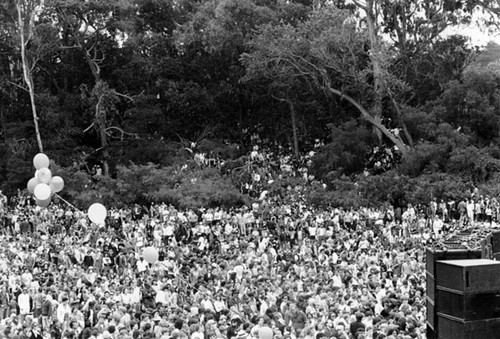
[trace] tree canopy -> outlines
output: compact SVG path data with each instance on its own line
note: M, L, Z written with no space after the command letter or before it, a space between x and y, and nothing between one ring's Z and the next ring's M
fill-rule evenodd
M223 191L240 203L248 202L240 190L247 157L258 138L261 145L298 159L312 150L316 153L308 161L309 171L331 191L355 187L341 182L372 184L389 176L410 182L425 181L428 191L435 181L487 187L495 194L500 158L500 62L493 52L500 47L492 42L486 46L474 46L475 42L461 35L444 35L445 30L480 19L485 29L496 30L500 8L496 1L398 0L335 1L279 0L180 0L88 0L11 0L0 3L0 173L3 189L11 194L23 187L32 174L29 166L32 156L43 148L63 171L67 171L74 188L66 193L75 199L91 199L113 189L126 195L127 202L169 199L179 194L204 196L209 190ZM219 164L203 175L196 166L179 171L201 154ZM165 180L165 185L141 185L142 194L132 194L134 175L141 180ZM103 178L95 179L96 167L102 170ZM188 206L190 200L174 200ZM194 188L205 185L203 194ZM431 194L444 194L444 187Z

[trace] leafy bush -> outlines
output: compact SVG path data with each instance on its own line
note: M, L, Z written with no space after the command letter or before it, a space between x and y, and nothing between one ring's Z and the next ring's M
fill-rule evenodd
M200 178L195 177L189 178L184 178L179 186L175 188L170 188L166 186L162 186L159 190L149 195L153 200L158 202L162 201L173 205L180 208L194 208L198 209L204 207L215 207L219 206L227 208L232 207L239 207L248 204L248 198L243 195L232 185L228 179L218 178L213 177L211 178L201 176Z
M358 173L363 170L365 164L368 145L371 134L369 130L362 126L358 125L355 120L351 120L345 123L340 127L331 126L331 132L332 142L319 149L312 159L313 161L313 173L319 179L328 181L337 179L344 174L349 175L353 173Z
M500 160L493 157L489 154L488 149L479 149L473 146L454 149L449 158L448 171L461 176L466 180L478 183L486 182L490 180L494 174L500 172Z
M367 201L360 194L357 184L342 176L342 178L332 181L333 189L328 189L321 185L317 182L312 185L307 187L305 191L305 196L306 202L314 206L323 208L328 207L341 207L349 210L351 207L356 208L367 205Z
M135 203L146 204L153 202L165 202L181 208L198 208L210 206L234 207L248 204L248 198L242 195L231 183L229 178L222 177L217 170L210 168L200 169L200 168L180 170L178 166L160 167L154 164L150 163L146 165L119 166L117 170L117 178L98 176L91 176L82 171L60 170L60 175L64 178L67 188L62 192L62 196L73 202L79 208L86 208L95 202L100 202L108 206L114 206L118 207L129 206Z
M399 168L402 174L414 177L418 176L424 173L434 172L443 170L448 158L449 149L446 145L431 143L421 143L412 150L409 153L403 160Z

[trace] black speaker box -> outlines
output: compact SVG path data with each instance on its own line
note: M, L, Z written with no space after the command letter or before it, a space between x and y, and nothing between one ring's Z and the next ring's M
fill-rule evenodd
M500 319L494 319L471 321L462 321L439 315L438 318L438 339L500 339Z
M433 276L435 276L435 269L436 261L441 260L448 260L471 259L481 259L481 250L466 250L462 249L454 250L435 250L427 247L426 252L426 271Z
M461 294L440 290L438 286L437 296L438 315L445 314L468 321L481 320L500 317L500 291L497 293L485 293Z
M436 288L453 290L453 291L465 293L492 292L500 291L500 262L487 259L470 259L466 260L453 260L437 261L435 279Z

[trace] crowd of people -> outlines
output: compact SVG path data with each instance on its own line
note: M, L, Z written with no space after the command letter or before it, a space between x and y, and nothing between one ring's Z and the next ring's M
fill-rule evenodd
M346 210L339 208L317 210L291 198L285 202L263 200L249 208L226 210L220 209L182 210L163 204L127 209L109 209L105 225L92 224L85 213L61 202L54 202L47 208L36 207L27 199L17 199L12 204L0 198L3 225L0 240L0 338L107 338L278 339L425 338L425 247L448 230L435 231L427 218L425 223L419 223L420 214L411 205L401 211L372 209ZM143 248L153 246L159 250L159 260L151 265L144 257ZM436 220L443 220L443 214L437 213Z
M46 208L37 207L34 201L22 192L10 199L0 194L0 338L121 339L133 338L182 339L400 339L426 338L425 277L425 248L438 243L447 233L480 224L488 228L500 219L500 205L495 198L483 198L473 191L468 201L431 201L425 206L346 208L332 206L322 209L308 206L298 190L289 187L289 193L278 197L267 193L275 178L286 176L301 177L306 184L315 180L308 170L314 150L307 154L296 163L279 148L275 151L255 146L241 170L251 174L241 188L256 200L251 206L231 209L209 208L181 210L165 204L108 210L105 224L93 224L86 213L57 198ZM147 259L144 250L151 247L158 249L159 257L154 263ZM198 156L199 166L212 166L206 157Z

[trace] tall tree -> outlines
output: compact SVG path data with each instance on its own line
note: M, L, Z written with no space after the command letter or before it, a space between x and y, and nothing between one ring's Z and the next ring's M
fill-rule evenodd
M76 49L81 53L93 77L93 89L90 96L94 109L93 121L91 125L96 129L100 142L100 150L102 154L103 175L109 175L109 162L111 157L108 138L110 129L117 129L121 131L118 127L109 125L110 105L115 100L104 100L108 98L115 97L118 93L110 87L102 77L102 68L106 59L106 45L111 44L117 46L125 39L128 27L130 23L126 18L130 18L133 8L133 2L129 0L114 0L110 1L92 0L82 2L77 0L47 0L47 6L50 6L57 17L56 21L60 26L61 33L63 37L61 48L66 49ZM107 101L107 106L102 102Z
M38 122L39 120L37 112L35 96L35 86L33 76L34 69L38 58L40 57L39 53L31 53L31 57L30 59L29 44L33 41L34 37L35 27L37 15L41 9L41 0L15 0L15 4L17 12L17 20L16 24L19 34L19 42L24 81L27 85L30 99L32 113L38 147L40 152L44 152L41 135Z
M263 26L250 44L251 52L241 57L247 69L246 78L255 79L276 79L299 78L330 96L336 96L349 102L361 115L368 122L372 125L400 149L403 153L407 152L408 147L401 138L382 123L381 114L372 112L373 106L377 107L380 97L377 92L383 86L390 86L394 88L402 85L387 73L379 74L380 82L376 82L370 58L365 51L367 41L364 35L358 33L352 25L346 23L349 13L330 7L313 14L307 21L295 27L281 24ZM388 61L387 55L379 60ZM384 72L381 66L380 73ZM389 81L389 77L394 80Z
M471 24L474 18L481 22L481 26L492 27L500 14L500 5L498 1L490 0L485 1L477 0L458 1L440 0L359 0L345 1L341 0L336 2L338 6L351 8L356 17L356 23L361 30L366 25L365 31L369 39L369 55L371 62L374 80L374 100L371 111L376 119L381 119L384 111L383 102L388 98L397 114L400 126L406 133L407 142L412 142L411 137L407 132L400 106L416 97L413 87L420 78L415 76L422 55L427 54L442 37L443 33L454 26L461 24ZM395 94L388 85L391 78L386 76L389 72L393 73L398 79L406 84L407 89ZM397 51L392 56L395 62L385 62L387 48ZM466 56L457 49L456 54L460 57ZM393 42L389 44L384 43L388 36ZM461 64L467 66L466 60ZM483 14L478 16L479 11Z

